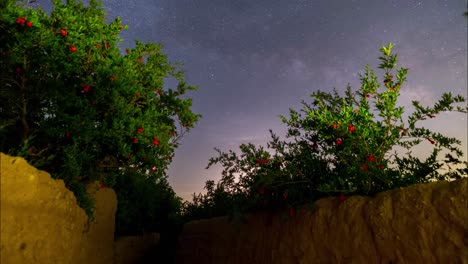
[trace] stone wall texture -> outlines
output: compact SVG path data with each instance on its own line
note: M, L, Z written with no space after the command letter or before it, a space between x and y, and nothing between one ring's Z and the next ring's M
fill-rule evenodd
M319 200L312 212L307 208L301 208L294 217L286 221L277 215L258 213L249 215L246 223L237 229L227 221L226 217L195 221L186 224L179 239L176 263L214 263L374 263L468 263L468 179L464 178L453 182L438 182L415 185L395 190L380 193L374 197L353 196L341 201L337 198L327 198Z
M117 208L117 198L115 192L108 188L101 189L97 182L87 185L87 192L96 199L95 221L90 221L83 210L78 205L74 194L66 188L63 181L52 179L48 173L38 170L30 165L22 158L13 157L0 153L0 263L25 264L45 264L64 263L77 264L88 263L92 264L133 263L124 261L137 258L137 253L139 249L132 246L135 252L131 252L126 247L125 239L114 242L115 215ZM145 236L141 238L133 238L133 241L148 240ZM116 255L115 248L123 251Z

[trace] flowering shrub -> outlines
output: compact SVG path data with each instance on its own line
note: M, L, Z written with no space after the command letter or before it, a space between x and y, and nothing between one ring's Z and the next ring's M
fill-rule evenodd
M374 73L366 65L366 74L360 75L362 86L358 91L352 92L348 84L345 97L340 97L336 90L332 94L319 91L313 93L314 102L310 106L303 101L305 117L290 108L290 119L280 116L283 122L290 126L287 137L295 137L295 142L290 143L282 142L270 131L274 140L267 145L277 152L272 156L261 147L257 149L251 144L239 146L242 152L240 159L232 150L228 155L215 148L220 154L218 158L210 158L207 170L212 164L220 162L225 168L222 173L222 178L213 191L214 182L209 182L209 192L204 196L194 197L194 202L184 204L187 215L193 212L222 214L228 212L248 211L263 208L269 210L288 207L289 216L294 217L294 208L301 204L308 203L312 205L317 199L328 196L339 196L339 200L344 201L348 195L372 195L379 192L418 183L425 183L431 179L442 180L450 180L457 179L468 174L468 166L451 169L454 165L459 166L463 164L459 159L464 155L456 146L461 141L416 126L417 122L434 117L443 111L455 111L466 113L466 109L453 104L465 102L463 97L445 93L434 107L422 107L418 101L412 102L416 110L409 118L406 125L401 118L405 108L396 106L396 102L406 78L407 69L403 68L399 69L396 76L391 72L397 61L397 55L391 55L392 43L383 47L380 68L384 70L384 89L380 88ZM424 161L410 155L411 148L425 140L430 142L434 147L430 156ZM399 146L408 151L405 156L400 157L394 147ZM438 154L443 150L447 152L443 162L438 160ZM449 167L447 172L440 171L445 163ZM240 174L236 183L234 173Z
M98 1L91 0L88 7L70 0L65 5L59 0L53 0L54 8L49 18L41 9L26 8L17 5L15 0L7 0L0 3L0 103L0 151L23 157L35 167L47 171L55 178L63 179L67 187L74 192L80 205L92 216L92 201L87 197L84 187L87 182L99 180L107 187L116 187L120 210L129 206L123 206L124 201L134 206L143 200L151 201L152 196L163 194L142 189L143 184L132 185L141 189L140 196L123 195L132 191L125 192L124 180L118 178L128 174L153 182L165 182L165 172L180 138L201 118L191 111L191 99L179 98L188 90L198 90L193 86L186 86L182 71L167 61L166 55L160 52L161 47L152 43L144 44L137 41L135 49L126 49L126 56L121 56L116 44L121 41L118 35L124 28L118 16L111 24L104 23L105 15ZM172 76L178 81L177 90L163 89L164 78ZM177 131L176 116L180 125L180 132Z

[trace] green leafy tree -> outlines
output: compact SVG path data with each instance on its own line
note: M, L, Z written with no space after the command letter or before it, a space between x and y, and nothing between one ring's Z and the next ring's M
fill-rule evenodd
M122 25L119 16L110 24L105 24L105 14L100 2L90 0L88 8L73 0L68 0L65 6L60 0L53 0L54 8L49 17L40 9L27 8L13 0L5 0L0 5L0 131L0 151L23 157L34 166L50 173L54 178L63 179L67 187L75 193L79 203L91 217L93 209L93 203L86 194L84 187L89 181L98 180L110 188L117 182L124 183L123 177L129 175L142 181L159 182L165 191L171 189L164 183L167 176L165 172L181 137L192 128L201 116L190 111L191 99L180 98L189 90L197 90L196 86L187 86L179 65L168 62L167 56L161 53L161 45L136 41L136 48L126 50L123 56L116 45L120 42L119 33L128 27ZM176 89L163 89L165 78L174 78L179 82ZM117 186L120 194L124 194L125 186ZM132 206L139 199L127 200ZM153 194L146 190L147 199Z
M413 101L415 112L409 115L407 123L401 118L405 108L395 105L406 78L407 69L399 68L395 82L392 71L397 61L397 55L391 54L392 44L382 47L379 68L384 70L384 87L381 88L375 73L366 66L365 74L360 74L362 86L358 91L352 91L349 84L343 98L336 90L332 93L317 91L312 94L313 102L309 104L303 101L302 114L290 108L290 118L280 117L289 127L287 137L293 137L295 142L282 142L271 132L273 140L267 145L276 151L273 156L261 147L257 148L251 144L242 144L240 148L242 153L239 158L235 152L223 153L215 148L219 153L219 157L211 158L207 168L216 163L221 163L225 168L222 172L222 177L214 190L214 182L208 181L206 187L209 192L205 195L194 196L193 202L184 203L184 211L186 219L202 218L228 214L234 216L235 224L242 220L242 212L261 209L272 211L287 209L290 216L294 216L295 207L306 204L313 206L314 201L327 196L339 196L342 201L346 195L374 195L380 192L419 183L424 183L434 180L453 180L468 176L468 163L460 161L464 153L456 146L461 144L460 140L431 131L419 125L421 121L434 118L441 113L453 111L467 114L467 108L455 105L466 102L465 98L447 93L432 107L422 106L418 101ZM433 146L431 153L425 161L412 156L411 149L424 141ZM407 153L397 153L393 147L401 147ZM445 159L440 161L440 156L445 150ZM234 173L239 174L236 182Z

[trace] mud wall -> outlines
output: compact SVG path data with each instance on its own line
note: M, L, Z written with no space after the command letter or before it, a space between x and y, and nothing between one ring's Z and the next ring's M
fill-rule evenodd
M22 158L13 157L0 153L0 242L0 263L20 263L24 264L33 263L41 264L64 263L89 263L93 264L126 263L134 263L133 260L138 258L138 252L147 250L147 246L139 241L148 241L148 237L132 237L133 243L127 243L124 238L114 242L115 215L117 207L117 198L115 192L108 188L101 189L97 182L87 186L87 192L96 199L95 221L90 221L83 210L78 205L74 194L66 188L63 181L52 179L48 173L38 170L30 165ZM159 238L152 237L153 246ZM116 248L122 251L117 255Z
M373 198L360 196L350 197L341 202L338 198L327 198L318 201L312 213L306 208L299 209L294 218L284 222L281 217L263 213L249 215L246 223L237 230L224 217L195 221L186 224L179 239L176 263L327 263L468 263L468 178L451 182L439 182L415 185L382 193Z

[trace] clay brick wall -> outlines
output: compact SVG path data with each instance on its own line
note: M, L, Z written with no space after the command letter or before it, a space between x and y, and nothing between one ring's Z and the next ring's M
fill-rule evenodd
M358 196L341 201L337 198L328 198L320 200L316 203L315 211L311 212L306 208L301 209L291 221L284 221L279 217L263 213L249 214L247 223L236 230L224 217L195 221L186 224L179 239L176 263L206 263L226 263L364 263L468 263L468 178L451 182L438 182L415 185L381 193L374 198Z
M0 263L44 264L63 263L77 264L88 263L92 264L131 263L139 257L138 252L147 250L148 246L140 241L148 241L148 237L132 237L133 243L127 243L125 237L114 242L115 215L117 208L117 198L115 192L108 188L100 189L98 184L94 183L87 186L87 190L96 200L95 221L90 222L83 209L78 206L76 199L72 192L66 189L63 180L53 180L48 173L38 170L30 165L22 158L13 157L0 153ZM152 245L156 244L159 237L153 236ZM117 253L116 248L122 251Z

